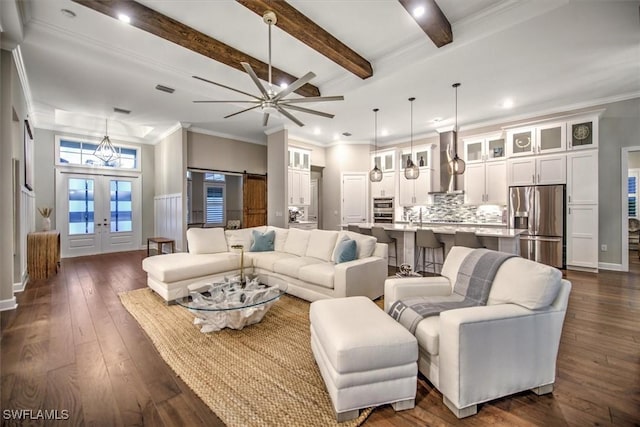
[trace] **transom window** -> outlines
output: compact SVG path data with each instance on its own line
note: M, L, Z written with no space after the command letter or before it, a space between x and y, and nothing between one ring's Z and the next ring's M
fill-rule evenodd
M61 137L56 137L57 145L58 159L57 164L61 165L93 167L95 166L119 169L131 169L135 170L139 169L139 153L137 148L113 145L120 155L118 159L109 162L105 162L95 156L94 153L100 142L91 142L73 138Z

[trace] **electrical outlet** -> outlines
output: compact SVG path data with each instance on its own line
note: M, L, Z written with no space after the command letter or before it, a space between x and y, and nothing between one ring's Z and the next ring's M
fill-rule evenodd
M601 250L602 252L606 252L608 249L607 245L606 244L602 244L601 246Z

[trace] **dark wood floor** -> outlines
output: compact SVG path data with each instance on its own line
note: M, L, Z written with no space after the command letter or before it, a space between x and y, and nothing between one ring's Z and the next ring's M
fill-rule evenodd
M223 424L166 365L144 333L120 303L117 294L123 291L145 287L145 277L141 267L144 251L63 260L60 272L49 280L30 283L18 297L19 309L0 314L1 336L1 409L68 410L70 419L64 425L117 425L214 426ZM527 392L480 405L478 415L458 421L442 403L442 395L420 376L416 409L396 413L387 405L375 410L366 422L367 426L504 425L584 426L589 425L640 425L640 264L633 252L630 273L604 272L598 274L567 272L566 277L573 285L559 352L556 387L552 395L540 396ZM1 425L27 425L4 420Z

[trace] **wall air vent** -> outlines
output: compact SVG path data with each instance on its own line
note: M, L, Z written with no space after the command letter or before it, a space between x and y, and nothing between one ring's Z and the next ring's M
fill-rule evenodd
M156 85L155 89L168 93L172 94L175 90L175 89L165 86L159 84L157 85Z
M113 108L114 112L124 114L129 114L132 112L129 110L123 109L121 108L115 107Z

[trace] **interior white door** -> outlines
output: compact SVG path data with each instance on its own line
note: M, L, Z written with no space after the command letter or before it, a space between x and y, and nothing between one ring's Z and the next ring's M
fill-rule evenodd
M61 257L71 257L111 252L135 250L139 248L141 239L141 224L140 183L138 177L125 177L59 173L57 177L57 199L56 207L58 214L56 218L57 227L61 234Z
M342 173L342 221L344 224L351 223L357 223L366 222L368 215L367 207L368 195L368 173Z

